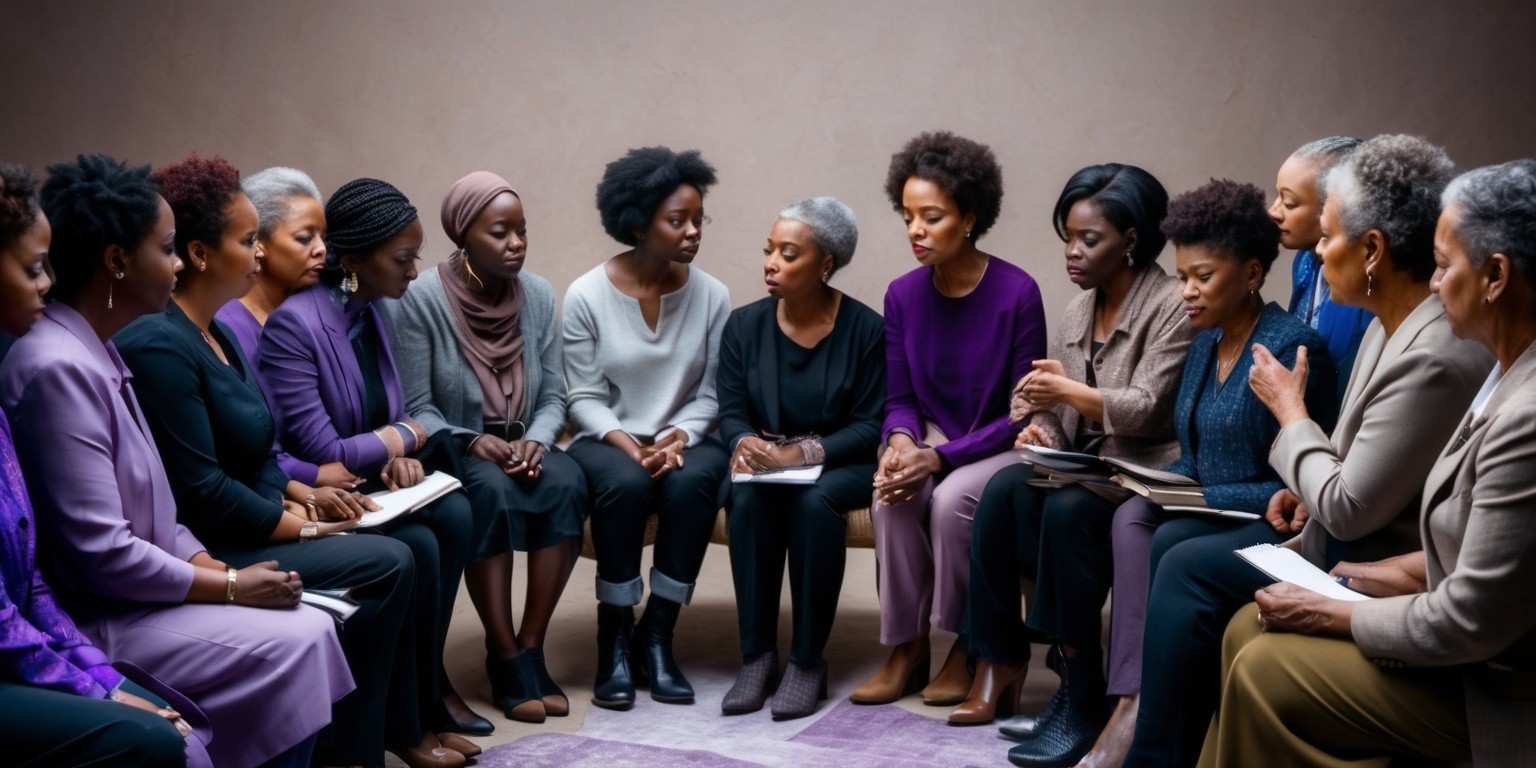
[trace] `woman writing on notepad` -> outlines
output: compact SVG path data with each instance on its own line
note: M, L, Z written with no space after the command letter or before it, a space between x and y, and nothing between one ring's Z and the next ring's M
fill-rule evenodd
M1139 167L1111 163L1082 168L1066 182L1050 218L1063 242L1067 277L1083 291L1070 303L1053 342L1050 355L1014 386L1013 420L1023 426L1016 444L1085 452L1159 468L1177 457L1172 403L1193 330L1185 320L1177 280L1156 263L1166 241L1159 227L1167 209L1167 193L1154 176ZM1030 659L1031 638L1049 638L1084 647L1099 645L1100 611L1113 577L1108 530L1117 502L1074 484L1049 489L1030 483L1035 467L1021 463L998 471L987 484L976 510L970 553L971 587L968 606L972 643L979 661L970 697L949 716L955 724L980 724L1012 711ZM1003 732L1014 739L1032 732L1030 725L1050 719L1025 717L1003 724ZM1036 584L1026 624L1019 611L1020 577ZM1065 624L1082 629L1083 635L1062 638L1057 629ZM1058 652L1052 651L1052 666L1059 666ZM1081 610L1081 619L1064 616ZM1065 566L1072 575L1054 573Z
M1477 343L1456 340L1429 288L1439 194L1453 172L1445 152L1417 137L1381 136L1368 141L1326 175L1318 251L1333 300L1370 311L1377 318L1360 346L1336 426L1307 416L1318 412L1297 393L1323 373L1274 360L1273 350L1256 348L1248 385L1273 412L1281 429L1273 443L1265 441L1269 462L1287 486L1273 494L1264 508L1268 520L1187 539L1174 537L1178 529L1158 531L1154 557L1156 572L1148 614L1159 619L1147 627L1144 649L1150 663L1143 674L1143 702L1129 764L1187 766L1194 762L1218 697L1220 638L1227 619L1270 579L1230 553L1254 543L1290 540L1314 564L1327 568L1340 559L1371 560L1418 548L1419 488L1432 463L1493 361Z
M1424 550L1375 563L1339 563L1332 573L1348 578L1349 585L1380 598L1362 602L1336 601L1289 583L1266 586L1255 595L1258 604L1237 612L1227 629L1222 660L1228 666L1219 715L1208 732L1201 766L1318 766L1395 764L1399 760L1430 760L1498 768L1535 765L1536 686L1530 673L1536 656L1536 617L1529 608L1536 596L1536 530L1530 519L1536 496L1530 479L1536 472L1536 303L1536 161L1522 160L1470 171L1449 184L1434 237L1434 291L1455 334L1494 354L1489 376L1466 410L1436 401L1436 410L1453 411L1457 424L1421 486L1425 504L1420 528ZM1416 442L1417 450L1434 457L1434 446Z
M192 157L161 169L153 174L176 219L176 252L185 264L166 310L140 318L113 338L134 375L146 421L151 427L177 503L178 518L220 559L236 567L272 560L303 575L307 587L348 589L362 606L339 635L358 688L335 705L332 728L322 736L316 755L324 763L369 764L381 761L386 747L402 751L435 747L422 732L414 676L436 674L430 657L418 661L414 638L400 642L417 584L412 553L403 542L384 536L332 536L354 527L371 502L349 490L309 486L287 479L270 452L276 430L250 364L231 332L213 316L217 309L249 288L257 268L255 257L256 210L241 189L238 171L223 160ZM336 519L311 520L309 510L323 500L324 517Z
M869 502L885 394L884 328L879 314L829 285L830 278L851 260L859 236L853 211L833 197L801 199L781 210L764 248L764 279L769 296L733 312L722 336L718 382L722 436L733 448L731 473L750 475L803 466L820 466L821 474L812 484L734 483L729 504L732 571L737 597L743 666L721 706L726 715L760 710L780 671L776 641L781 584L788 557L794 620L789 662L770 707L775 720L811 715L825 690L827 670L822 652L832 627L845 565L846 512Z
M261 333L257 362L273 407L290 477L310 484L322 464L338 461L373 487L417 485L427 472L417 455L446 441L427 442L425 429L406 417L404 400L383 320L373 305L376 298L399 298L414 277L423 234L416 210L399 190L384 181L364 178L342 185L326 204L328 263L320 283L290 296L271 314ZM433 702L421 716L434 732L490 733L492 724L472 712L452 688L441 665L441 652L461 576L477 541L475 522L465 495L456 491L390 525L386 531L410 546L417 562L418 606L414 622L422 659L432 659L437 673L433 680L423 673L423 700ZM443 449L447 463L457 454Z

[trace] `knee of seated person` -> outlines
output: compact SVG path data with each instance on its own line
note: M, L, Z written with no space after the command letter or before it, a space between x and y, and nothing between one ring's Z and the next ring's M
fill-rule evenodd
M102 732L96 743L115 750L110 761L110 765L150 768L163 768L167 766L184 766L186 762L186 742L173 724L153 713L137 709L133 709Z
M646 471L640 464L633 462L616 463L609 473L596 485L596 495L600 501L629 505L641 503L652 491L654 482Z

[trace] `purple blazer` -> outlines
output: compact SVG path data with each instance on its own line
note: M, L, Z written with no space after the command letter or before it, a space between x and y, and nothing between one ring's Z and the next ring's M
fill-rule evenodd
M224 604L185 604L195 570L188 560L205 548L176 518L176 506L160 456L131 387L131 375L112 345L103 343L83 317L66 305L52 303L32 329L16 343L0 367L0 403L9 418L39 527L39 557L61 603L85 635L110 656L143 669L194 702L209 718L213 734L208 753L219 766L255 766L302 742L330 721L330 704L354 688L329 615L306 606L284 612Z
M319 465L339 461L356 475L376 475L388 458L386 445L372 430L384 425L367 423L364 405L364 377L349 336L350 320L362 312L362 322L372 323L381 347L378 372L387 395L390 420L406 418L403 393L383 320L372 305L342 306L327 286L320 284L291 295L269 317L261 333L256 361L277 423L279 439L285 453L278 461L290 478L314 486Z

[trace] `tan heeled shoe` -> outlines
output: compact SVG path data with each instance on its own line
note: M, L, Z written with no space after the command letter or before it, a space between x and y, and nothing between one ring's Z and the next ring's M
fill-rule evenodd
M436 735L442 747L461 753L466 759L474 758L482 754L482 748L466 738L457 734L444 732Z
M939 673L922 691L924 705L935 706L954 706L964 701L971 689L973 680L964 646L963 639L958 639L951 648Z
M930 668L930 647L927 638L896 645L884 667L849 695L849 700L857 704L883 704L890 703L919 689L927 680Z
M1027 673L1027 666L995 663L982 661L977 664L976 675L968 696L949 716L948 722L953 725L977 725L989 723L998 717L1007 717L1016 713L1024 679Z
M463 768L466 764L466 757L457 751L444 747L432 733L428 732L419 746L400 749L389 750L410 768Z

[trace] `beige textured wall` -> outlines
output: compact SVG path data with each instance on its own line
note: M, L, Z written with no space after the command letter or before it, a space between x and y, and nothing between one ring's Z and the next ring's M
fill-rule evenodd
M223 155L248 173L276 163L307 169L326 192L359 175L396 182L426 214L429 263L446 256L448 244L436 224L441 194L458 175L484 168L506 175L523 193L532 231L529 268L550 278L558 289L618 248L600 229L591 196L604 164L631 146L698 147L719 168L721 182L706 203L712 220L698 264L728 283L738 306L760 296L760 245L780 205L805 195L835 194L857 210L864 230L859 254L838 282L856 297L878 307L886 282L913 266L900 223L880 191L889 155L923 129L948 128L991 145L1003 162L1007 192L1000 222L982 244L1037 275L1053 319L1075 290L1065 278L1047 214L1064 180L1081 165L1112 160L1143 165L1176 193L1218 175L1270 186L1279 161L1304 140L1335 133L1414 132L1444 144L1457 162L1468 166L1536 154L1536 3L1355 0L1104 2L838 0L441 2L128 0L0 1L0 157L38 167L89 150L159 165L195 151ZM1284 301L1284 279L1271 281L1266 294Z

